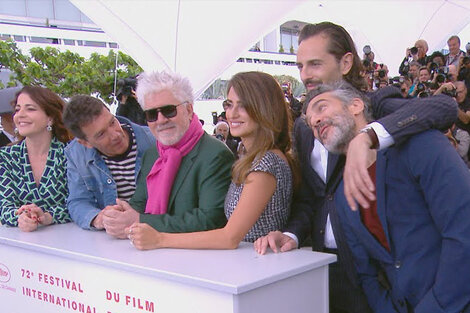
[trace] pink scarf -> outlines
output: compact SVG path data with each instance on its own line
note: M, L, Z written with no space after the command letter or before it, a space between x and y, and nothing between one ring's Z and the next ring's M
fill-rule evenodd
M183 157L189 153L203 136L204 132L197 116L193 112L192 120L188 129L178 143L170 146L166 146L157 141L157 147L159 154L159 158L154 164L146 179L147 183L148 198L146 205L145 213L154 214L166 214L170 193L172 189L174 181L180 166Z

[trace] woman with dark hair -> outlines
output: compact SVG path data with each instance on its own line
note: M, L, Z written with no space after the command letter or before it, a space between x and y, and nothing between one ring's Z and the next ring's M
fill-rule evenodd
M289 109L280 86L272 76L259 72L237 73L229 82L226 114L233 136L240 137L247 152L234 164L232 172L232 181L225 200L225 211L228 221L225 227L208 231L188 233L162 233L143 223L136 223L125 230L129 238L137 249L172 248L217 249L234 249L243 241L253 242L258 238L285 226L289 215L294 182L294 160L291 154L291 122Z
M62 121L62 113L65 103L57 94L46 88L28 86L21 89L16 95L14 102L14 122L16 126L15 131L19 140L16 144L0 149L0 177L1 181L0 194L0 223L9 226L17 226L23 231L35 231L39 225L49 225L55 223L65 223L71 221L66 206L67 189L66 168L66 161L64 153L65 146L72 138Z

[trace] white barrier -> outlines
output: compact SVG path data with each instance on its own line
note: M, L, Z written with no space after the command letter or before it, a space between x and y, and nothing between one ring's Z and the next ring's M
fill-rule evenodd
M48 226L32 233L24 233L15 228L0 227L0 300L1 312L16 313L84 312L89 313L186 312L190 313L253 312L328 312L328 263L335 262L335 256L303 250L298 250L280 254L269 253L263 256L257 255L251 244L243 243L235 250L188 250L166 249L147 251L138 251L126 240L113 239L103 232L85 231L72 224Z

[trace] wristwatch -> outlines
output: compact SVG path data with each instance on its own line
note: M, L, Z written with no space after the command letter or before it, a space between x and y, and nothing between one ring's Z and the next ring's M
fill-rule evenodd
M371 141L371 145L370 148L373 149L378 149L379 147L379 141L377 135L372 127L368 126L360 130L360 133L366 133L369 137Z

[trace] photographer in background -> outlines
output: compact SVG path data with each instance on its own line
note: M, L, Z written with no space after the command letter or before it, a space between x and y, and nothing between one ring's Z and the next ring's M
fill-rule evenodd
M402 62L399 68L399 73L404 76L408 74L409 70L410 62L415 61L424 66L427 64L427 56L426 54L428 50L428 45L426 41L422 39L416 41L414 46L406 49L405 57Z
M237 156L238 141L233 138L230 134L229 128L229 124L225 121L219 121L215 126L214 132L214 136L219 140L225 143L235 156Z
M409 95L410 89L412 85L412 83L411 79L407 76L398 76L391 78L389 81L389 85L396 87L400 89L400 92L403 98L411 98Z
M374 78L374 85L375 89L379 89L388 86L389 82L388 73L388 67L384 64L378 64L375 69L373 74Z
M449 38L447 42L449 48L449 52L450 53L445 56L446 60L445 66L453 65L457 67L459 66L460 58L464 57L466 55L464 51L460 50L460 43L461 45L460 39L458 36L454 35Z
M419 68L417 81L416 85L413 90L410 94L411 97L424 97L431 96L433 93L430 88L431 82L431 73L428 67L424 66L423 66Z
M438 51L436 51L432 53L428 59L428 63L427 66L430 67L434 64L439 68L445 66L446 60L445 56L440 52Z
M362 62L364 69L364 76L366 77L369 90L373 90L374 84L374 72L378 65L374 60L375 56L375 55L372 51L370 46L366 44L363 48L363 50L364 56Z
M466 57L461 58L459 66L458 76L458 80L460 81L464 81L467 89L470 88L470 57L468 56L464 56Z
M458 117L455 123L446 134L449 140L455 139L455 144L457 151L468 166L469 157L468 155L470 144L470 102L467 96L467 89L463 81L457 81L455 82L447 82L441 85L441 86L433 95L445 94L454 98L458 104Z
M117 107L116 115L125 117L137 124L147 126L147 124L144 113L141 107L136 98L135 93L136 86L137 80L134 78L127 78L123 79L119 79L117 83L118 89L116 97L119 102L118 109Z
M302 113L302 108L303 104L298 100L294 97L291 84L289 81L286 81L282 83L281 87L283 92L284 92L285 98L290 107L291 115L294 122Z

